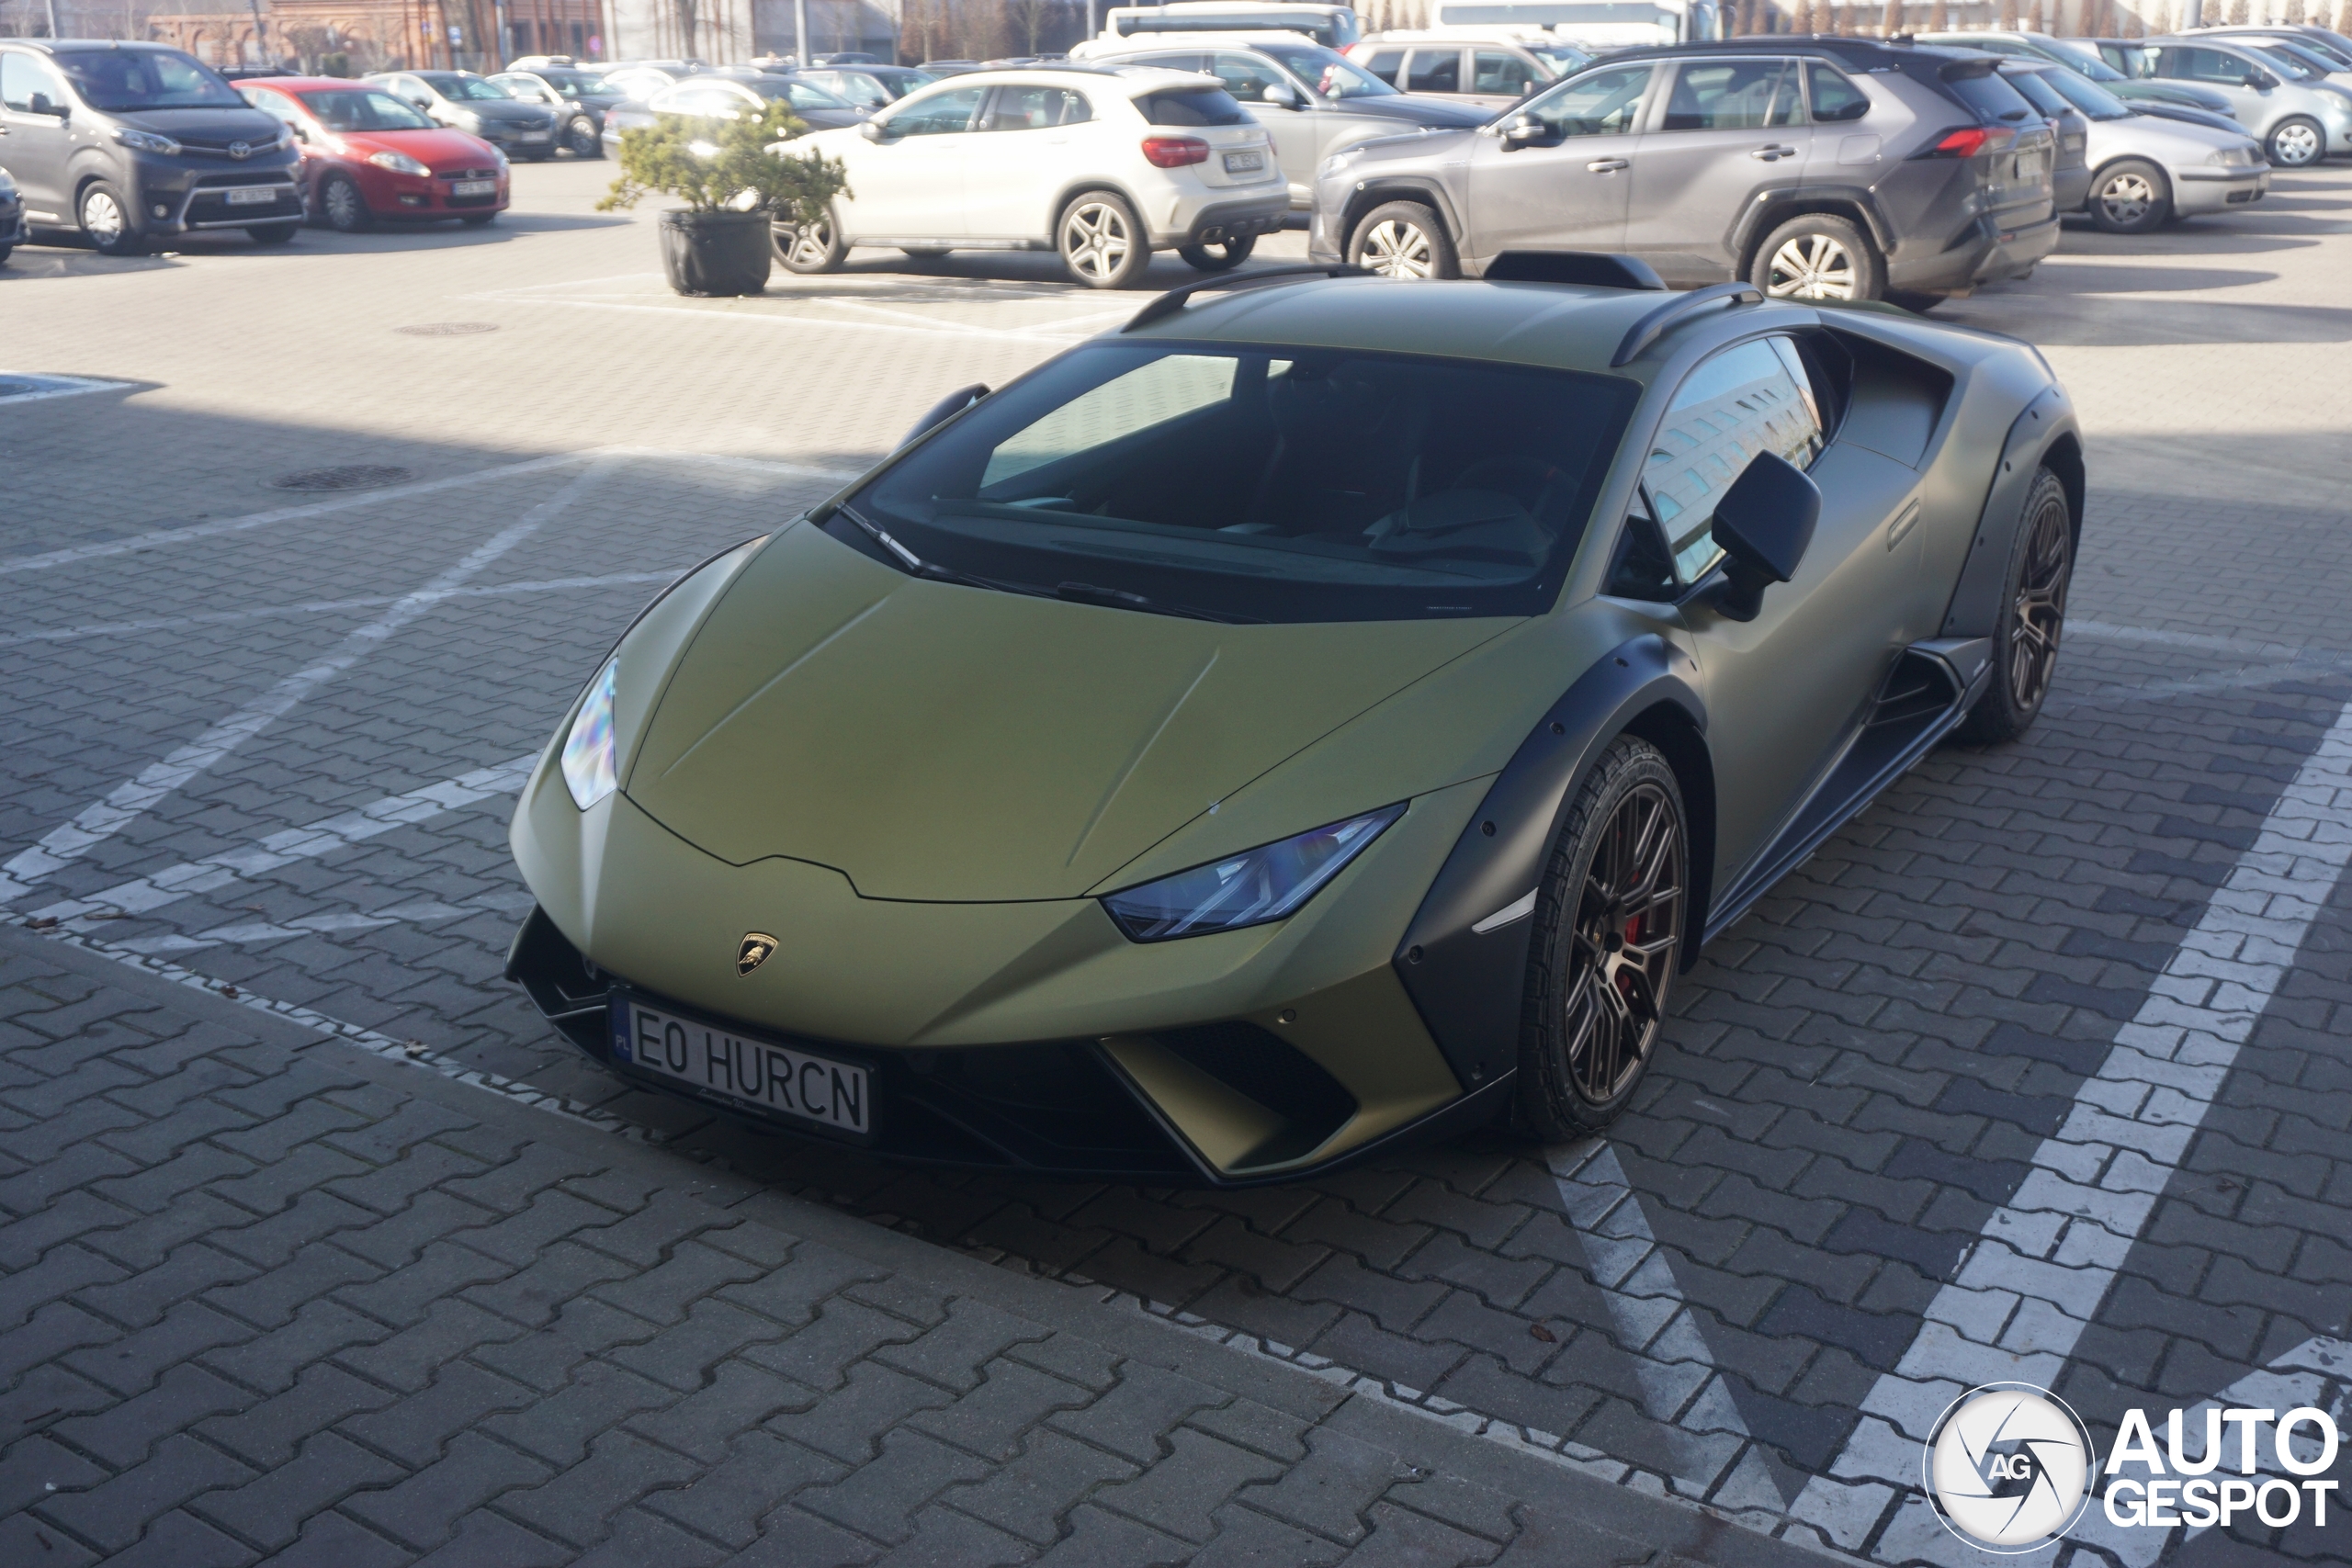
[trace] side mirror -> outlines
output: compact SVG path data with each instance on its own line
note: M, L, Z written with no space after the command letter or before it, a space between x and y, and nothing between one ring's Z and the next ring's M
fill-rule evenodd
M870 142L884 143L896 139L888 121L868 118L859 123L858 130L861 136Z
M1261 101L1272 106L1295 110L1303 107L1303 100L1296 89L1287 83L1279 81L1269 85L1263 91Z
M2279 85L2279 78L2265 71L2256 71L2248 73L2244 79L2242 85L2258 91L2268 91Z
M1721 499L1713 522L1713 536L1728 556L1726 586L1716 596L1715 608L1728 619L1744 622L1755 619L1766 587L1792 578L1815 532L1823 501L1818 488L1807 475L1774 453L1765 451L1756 457Z
M903 448L939 425L990 394L990 389L986 384L973 384L950 393L924 413L902 438L899 446Z
M1544 139L1546 133L1544 124L1532 113L1522 113L1513 117L1502 125L1499 134L1506 148L1533 142Z
M310 134L306 127L300 125L290 125L289 129L293 137L298 142L308 143L311 140Z

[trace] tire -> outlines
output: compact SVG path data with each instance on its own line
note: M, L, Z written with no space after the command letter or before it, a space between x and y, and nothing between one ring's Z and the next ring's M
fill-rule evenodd
M1196 271L1214 274L1230 270L1247 261L1254 250L1257 236L1250 235L1211 245L1190 245L1178 248L1179 257Z
M1688 902L1689 832L1678 780L1664 756L1646 741L1627 734L1613 741L1578 789L1538 891L1519 1061L1518 1110L1526 1125L1548 1143L1563 1142L1603 1128L1629 1103L1656 1053L1672 981L1679 961Z
M1129 203L1114 192L1098 189L1080 193L1067 204L1055 222L1055 247L1071 281L1086 287L1103 289L1125 288L1138 283L1149 265L1151 253L1148 231Z
M2001 616L1993 637L1993 667L1985 692L1954 734L1956 740L1975 744L1997 744L2016 739L2033 725L2046 700L2054 675L2073 564L2073 520L2065 486L2045 467L2038 471L2025 501L2004 581Z
M300 226L298 222L288 221L276 223L252 226L247 228L248 236L254 243L262 245L280 245L291 243L296 237Z
M584 115L574 118L567 128L565 144L579 159L602 159L605 155L600 133L594 124Z
M841 267L848 250L831 214L816 225L773 224L770 233L778 263L790 272L805 276L830 273Z
M1403 279L1450 279L1461 276L1458 257L1442 220L1431 208L1418 202L1397 201L1379 206L1365 214L1350 235L1346 252L1347 261L1388 277Z
M145 237L137 231L130 208L115 186L101 180L87 186L77 200L76 217L84 235L100 254L112 256L134 256L146 253Z
M2295 116L2280 121L2265 139L2265 149L2269 162L2279 168L2301 169L2315 165L2324 157L2327 137L2320 123L2307 117Z
M2096 175L2085 207L2095 225L2105 232L2128 235L2145 234L2162 226L2173 214L2169 181L2160 167L2144 160L2126 158L2106 166Z
M332 230L346 233L361 231L372 226L373 216L359 187L349 175L333 173L321 181L316 209L322 220Z
M1852 221L1830 213L1806 213L1781 224L1768 234L1756 252L1749 280L1770 299L1877 300L1885 288L1883 263L1873 244Z
M460 221L467 226L477 227L486 225L495 220L500 214L495 210L491 211L466 213L460 215Z

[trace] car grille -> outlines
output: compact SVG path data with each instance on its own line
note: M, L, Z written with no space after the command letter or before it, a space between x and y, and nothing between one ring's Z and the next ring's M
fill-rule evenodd
M435 171L435 177L447 180L460 180L481 178L496 178L497 169L491 167Z
M194 184L200 189L211 189L243 186L284 184L289 179L291 171L284 168L263 168L244 171L235 171L209 174L199 176Z
M446 205L454 208L482 207L494 206L497 200L496 192L484 195L466 196L448 195L445 197Z
M243 141L249 149L248 156L256 156L275 150L273 141L262 136L212 140L182 136L176 139L187 152L224 158L230 158L230 147L236 141Z

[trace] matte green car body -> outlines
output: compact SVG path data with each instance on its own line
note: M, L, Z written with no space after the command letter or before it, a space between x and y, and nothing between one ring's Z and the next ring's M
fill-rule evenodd
M1510 971L1438 907L1485 915L1524 893L1577 770L1626 727L1660 739L1691 803L1695 897L1690 952L1779 874L1828 768L1856 746L1891 671L1914 643L1957 650L1954 703L1980 675L1967 652L2001 614L1996 567L2024 478L2046 461L2081 490L2073 422L2045 365L2023 344L1874 310L1740 303L1694 309L1622 367L1644 389L1555 604L1532 617L1227 625L923 580L883 564L800 518L706 565L662 597L618 643L614 721L619 789L582 812L557 765L568 718L522 795L511 842L539 908L540 942L699 1014L907 1071L983 1048L1071 1041L1101 1054L1205 1181L1284 1179L1365 1152L1408 1131L1491 1114L1510 1089L1520 996ZM1600 591L1664 400L1699 359L1758 333L1827 330L1870 367L1813 475L1829 499L1820 543L1749 624ZM1258 288L1172 310L1130 338L1315 346L1595 370L1667 295L1547 285L1335 280ZM1278 922L1171 942L1130 942L1100 896L1399 801L1406 813L1296 913ZM1249 1025L1312 1060L1352 1102L1307 1131L1168 1042L1201 1025ZM548 998L540 1005L594 1053L592 987ZM1878 555L1842 571L1833 531L1859 526ZM738 953L748 932L773 935L774 953L744 974ZM1909 378L1898 396L1864 397L1885 365ZM1458 945L1477 961L1434 976Z

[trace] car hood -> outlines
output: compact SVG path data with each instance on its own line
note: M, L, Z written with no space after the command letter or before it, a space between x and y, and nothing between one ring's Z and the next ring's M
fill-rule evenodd
M543 106L530 105L517 101L468 100L450 100L449 107L455 112L471 112L485 119L532 126L542 126L552 122L554 111Z
M469 133L450 129L433 129L342 133L337 138L352 154L363 158L377 151L395 151L418 160L437 172L494 165L496 152L486 143Z
M1468 128L1481 125L1493 118L1495 111L1443 96L1400 94L1396 96L1346 99L1340 106L1346 112L1368 118L1393 119L1404 124L1442 128Z
M2241 128L2226 130L2142 113L2122 119L2094 122L2089 134L2101 161L2116 156L2135 155L2154 158L2167 164L2201 165L2212 152L2232 145L2259 145Z
M1083 897L1179 829L1349 721L1516 623L1498 619L1235 626L910 579L804 523L783 532L744 567L676 655L658 701L622 760L625 794L674 835L732 864L781 856L838 870L866 897L941 902L1021 901ZM1286 832L1322 825L1312 806Z
M177 139L194 136L214 143L238 139L246 140L257 147L275 140L284 130L277 118L252 107L188 107L105 112L104 118L118 124Z

